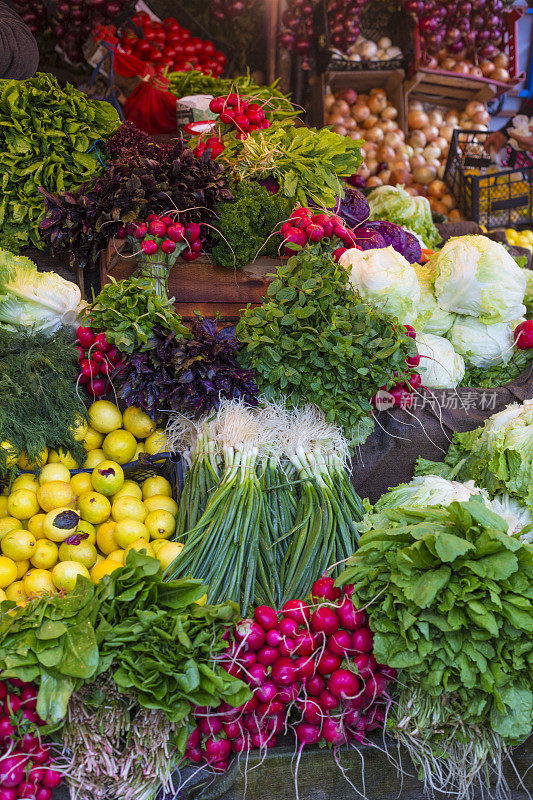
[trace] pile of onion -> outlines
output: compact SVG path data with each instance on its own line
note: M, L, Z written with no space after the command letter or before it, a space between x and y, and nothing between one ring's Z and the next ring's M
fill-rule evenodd
M345 89L332 94L329 90L325 97L326 117L326 124L333 126L333 130L341 135L347 135L354 139L363 139L364 163L358 173L365 182L368 187L399 183L407 185L411 183L409 160L412 154L412 149L405 141L405 136L398 123L398 111L389 101L385 90L376 87L367 94L358 94L354 89Z
M377 42L367 39L360 34L353 45L347 50L346 57L351 61L357 62L366 61L387 61L401 56L402 52L400 48L392 45L391 39L387 37L381 37Z

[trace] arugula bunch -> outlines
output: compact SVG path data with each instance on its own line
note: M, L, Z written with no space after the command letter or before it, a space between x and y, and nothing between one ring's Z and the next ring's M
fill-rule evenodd
M266 297L259 308L247 307L236 329L237 338L245 345L238 355L243 366L254 369L257 386L267 400L274 400L283 395L291 407L313 402L324 411L328 422L334 422L343 428L355 441L365 437L371 431L371 398L379 388L407 380L411 372L404 362L417 351L414 343L392 319L367 305L353 290L349 282L349 273L321 251L321 246L304 248L278 270L276 279L270 284Z
M238 140L232 134L224 138L225 150L216 160L232 173L235 180L262 179L272 176L278 180L281 193L292 201L307 205L311 202L320 207L331 208L344 196L343 179L354 174L362 162L361 141L341 136L327 128L319 129L303 127L297 128L284 122L274 122L270 128L252 133L244 140Z
M189 336L188 329L182 323L181 317L174 312L173 299L162 298L154 292L153 283L150 279L141 277L117 281L111 278L91 304L87 306L85 317L95 330L105 332L107 339L111 342L123 353L131 353L146 346L157 324L181 338Z
M399 684L417 688L419 694L432 698L440 709L448 707L455 720L459 708L461 725L487 725L508 744L518 744L530 735L533 725L533 546L507 534L507 523L475 497L464 503L454 502L445 508L403 509L382 510L378 518L378 527L364 534L359 541L359 547L337 582L354 584L353 600L356 607L367 607L371 628L374 633L374 654L377 661L399 669Z

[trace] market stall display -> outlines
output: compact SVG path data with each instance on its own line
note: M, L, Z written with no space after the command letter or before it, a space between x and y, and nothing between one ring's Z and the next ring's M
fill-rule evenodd
M246 765L251 750L266 758L282 737L295 747L294 790L298 798L300 766L313 746L320 745L356 794L365 790L341 763L340 753L404 744L429 793L439 790L469 800L478 792L512 796L503 771L514 746L532 739L533 721L532 628L533 510L530 449L531 402L512 404L493 417L486 388L508 406L510 391L529 397L533 348L533 280L513 251L481 233L442 238L431 214L447 193L438 183L452 118L412 104L405 142L403 112L370 77L360 93L334 82L327 105L337 129L304 126L298 110L276 84L260 87L251 76L221 79L195 52L201 46L182 34L199 69L169 72L172 99L202 95L206 119L188 124L173 142L158 141L70 88L51 101L48 77L7 89L49 104L48 124L59 101L68 109L61 154L63 165L81 164L70 184L46 184L36 169L45 147L33 153L29 177L15 200L31 217L34 240L80 267L97 268L102 251L118 253L129 268L83 297L79 287L21 257L11 229L0 254L0 787L7 800L48 800L61 779L73 798L151 800L184 791L189 769L208 779ZM256 279L256 294L239 296L236 326L215 317L179 314L172 294L200 274L202 260L241 288ZM453 427L450 398L463 402L470 392L479 400L472 425L462 423L449 448L442 447ZM134 45L157 62L175 26L144 25L154 42ZM405 434L423 425L427 405L435 408L425 450ZM374 476L379 456L379 491L357 490L358 471ZM283 20L307 46L299 4ZM401 459L442 452L443 461L419 458L414 480ZM359 187L363 154L377 161L366 187ZM486 125L483 107L464 107L477 127ZM529 243L529 231L507 229L508 241ZM6 118L17 114L7 91ZM329 5L330 14L344 14L349 6ZM430 198L411 194L420 185ZM253 271L266 255L263 273Z

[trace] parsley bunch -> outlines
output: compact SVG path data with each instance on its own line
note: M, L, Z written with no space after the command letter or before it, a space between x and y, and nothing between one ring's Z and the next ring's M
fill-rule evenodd
M305 248L280 268L261 306L257 308L248 307L237 326L237 337L243 345L239 357L243 366L254 369L259 390L269 401L284 396L290 406L314 402L324 411L328 422L337 423L354 440L361 440L363 431L368 435L371 429L368 418L372 412L371 399L380 387L388 387L406 380L413 372L405 363L406 358L416 354L416 344L393 319L367 305L350 287L348 273L320 250L318 246Z

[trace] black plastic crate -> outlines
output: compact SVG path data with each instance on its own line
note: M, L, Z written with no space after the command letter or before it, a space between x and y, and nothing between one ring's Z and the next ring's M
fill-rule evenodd
M519 228L531 225L533 214L533 166L527 165L500 168L496 167L484 146L489 133L484 131L455 129L453 133L446 164L444 179L455 198L462 213L466 218L484 226L488 229L503 227Z
M412 58L413 50L410 21L407 15L399 9L397 0L372 0L363 11L360 26L360 34L366 38L376 42L383 37L390 38L393 46L401 48L403 54L388 60L355 62L342 55L331 45L327 13L328 0L321 0L314 16L318 46L317 61L320 72L331 71L369 71L406 69Z

